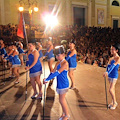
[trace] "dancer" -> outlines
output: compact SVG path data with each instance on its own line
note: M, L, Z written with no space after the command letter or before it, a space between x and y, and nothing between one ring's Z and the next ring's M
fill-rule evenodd
M7 56L3 58L5 58L4 63L7 59L8 60L13 63L12 64L13 73L17 79L16 78L15 84L18 84L19 82L19 68L21 64L19 57L18 58L19 52L17 51L17 47L13 44L14 45L9 45L12 46L11 51L10 53L6 55Z
M30 71L29 77L30 75L30 81L32 85L34 92L31 98L32 99L41 99L42 97L42 84L40 80L40 77L42 72L42 68L39 58L39 53L35 48L35 40L33 39L31 39L28 44L29 51L28 52L28 59L26 63L26 67L25 69ZM37 91L36 86L36 82L38 84L39 90L39 94Z
M21 65L21 64L18 54L19 56L19 53L16 46L14 45L12 45L13 51L14 49L13 54L11 59L13 60L9 60L13 62L12 63L13 73L17 79L16 80L15 84L19 83L19 68Z
M108 80L110 84L109 92L112 98L112 103L107 106L111 109L116 109L116 108L118 104L116 100L115 91L115 87L118 77L118 69L120 65L120 55L119 57L120 49L120 44L116 44L111 46L111 50L110 51L113 56L114 57L110 58L108 63L107 70L104 74L103 76L106 77L108 76Z
M53 70L53 63L55 60L55 58L53 52L53 45L51 41L52 40L48 40L48 41L47 45L48 43L47 52L46 51L45 56L43 58L47 57L49 69L51 73ZM49 85L52 85L54 79L51 80Z
M56 57L58 61L56 64L54 69L52 73L49 73L51 74L47 77L49 78L44 79L43 82L45 84L50 80L57 76L57 86L56 90L59 95L59 101L61 105L63 113L62 114L60 118L58 119L61 120L68 120L70 117L68 110L67 104L65 98L67 91L68 93L69 85L69 81L67 76L68 70L69 68L68 63L65 59L65 54L64 54L65 52L63 46L57 46L56 48L55 46L55 51Z
M23 56L24 52L23 47L23 45L19 40L18 45L19 56L21 63L22 67L24 65Z
M40 56L39 57L42 67L43 65L43 55L42 50L42 46L40 42L36 42L37 46L37 50L38 50Z
M69 70L68 74L71 80L71 85L70 89L74 89L75 87L74 74L74 70L76 69L77 65L77 59L76 61L77 52L75 48L75 40L74 39L72 40L71 41L69 44L70 49L67 55L66 60L68 61L69 65Z
M10 68L10 76L8 77L15 77L13 73L12 62L12 57L14 50L12 46L14 44L11 43L9 44L8 45L8 52L6 57L5 57L8 61L8 65Z
M4 42L2 38L0 40L0 58L2 65L3 63L4 68L6 68L7 67L4 61L3 60L4 57L6 57L7 53L6 51Z

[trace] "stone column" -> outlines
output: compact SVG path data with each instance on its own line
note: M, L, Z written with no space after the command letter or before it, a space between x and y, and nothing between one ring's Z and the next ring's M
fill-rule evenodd
M91 4L92 8L91 7L92 12L91 23L92 27L94 25L95 27L95 0L92 0L92 6Z
M106 4L107 8L107 19L106 17L107 21L107 26L112 27L112 23L110 22L112 22L110 14L110 0L107 0L107 6Z
M1 7L0 13L1 11L0 16L1 20L1 24L5 24L5 13L4 4L4 0L0 0L0 9Z
M66 25L71 25L72 23L72 11L71 4L71 0L66 0Z
M92 6L92 0L88 0L88 26L91 26L91 22L92 14L92 9L91 4Z

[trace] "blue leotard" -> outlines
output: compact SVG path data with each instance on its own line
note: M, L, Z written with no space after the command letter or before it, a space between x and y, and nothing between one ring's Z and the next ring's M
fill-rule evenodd
M69 57L69 59L67 60L69 64L69 68L76 68L77 66L76 54L72 55L74 56ZM71 52L70 50L67 55L68 57L71 53Z
M31 73L35 73L41 71L42 71L42 67L39 59L38 57L37 63L30 69L30 75ZM29 54L28 56L29 62L29 66L33 63L34 59L34 55L33 54Z
M24 51L22 48L18 47L18 51L20 55L21 54L25 52Z
M118 77L118 70L120 65L118 64L117 64L110 73L109 75L108 73L108 77L117 79ZM112 64L113 65L115 62L115 60L112 60L110 64L108 65L107 70L109 70Z
M46 55L48 60L55 57L53 53L53 49L52 48L50 52L46 52L45 57ZM50 47L48 47L47 50L48 51Z
M11 58L12 66L20 66L21 64L21 62L18 56L19 55L16 55Z
M57 77L57 88L60 89L68 88L69 87L69 83L68 76L67 77L68 71L66 70L62 71ZM58 70L61 68L60 63L57 67L57 71Z
M39 52L40 57L39 55L39 58L43 57L43 54L41 49Z
M12 63L13 62L13 58L12 55L10 55L7 57L7 61L8 59L10 63L11 62Z
M0 49L0 55L4 55L5 56L7 54L5 48L1 48L3 49Z

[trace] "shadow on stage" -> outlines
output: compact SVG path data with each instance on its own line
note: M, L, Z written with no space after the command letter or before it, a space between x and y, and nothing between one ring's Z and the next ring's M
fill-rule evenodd
M89 118L94 119L99 119L97 115L93 112L92 111L91 109L88 109L93 107L94 110L94 108L98 110L99 108L101 110L106 109L106 104L98 103L98 102L84 101L84 100L79 93L79 90L75 88L74 91L76 95L78 103L78 107L79 105L81 112L82 110L83 115L87 116L85 117L89 119ZM93 118L91 117L94 116Z
M21 119L22 120L26 119L30 116L30 119L33 120L37 120L40 115L40 119L43 120L43 116L44 118L44 120L51 120L51 115L50 117L51 113L51 109L52 109L55 98L55 91L51 89L51 88L48 84L48 88L46 90L46 99L45 104L44 108L45 106L44 111L44 117L43 114L43 107L42 102L43 104L43 97L41 101L40 99L38 100L32 100L30 104L22 116ZM34 109L34 112L30 115L30 114L33 109Z
M102 108L100 107L106 108L106 104L104 104L96 102L88 101L84 101L82 97L80 95L78 89L75 88L74 91L78 100L79 106L80 107L98 107ZM89 105L85 105L88 104L93 104L91 106Z
M1 76L3 77L0 79L0 89L1 89L0 94L2 94L5 93L7 90L11 89L12 87L16 86L15 84L11 84L13 82L16 80L16 78L12 78L7 75L8 73L7 72L0 75ZM20 73L20 76L24 75L26 72L22 72L22 73ZM8 88L7 86L9 86ZM4 90L2 90L3 88ZM10 84L11 84L11 85ZM6 89L5 89L6 88Z

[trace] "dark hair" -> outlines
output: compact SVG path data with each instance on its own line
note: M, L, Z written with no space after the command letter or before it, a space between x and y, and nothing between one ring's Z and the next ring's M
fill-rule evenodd
M71 39L70 43L72 43L76 45L76 43L75 39Z
M2 36L1 38L0 36L0 40L3 40Z
M118 50L118 55L120 52L120 44L118 43L115 44L111 46L115 47L116 50Z
M32 39L29 39L28 43L32 43L34 46L36 42L36 39L34 38L30 38Z
M57 46L55 47L55 51L54 51L56 55L65 53L64 47L61 45L62 46Z

